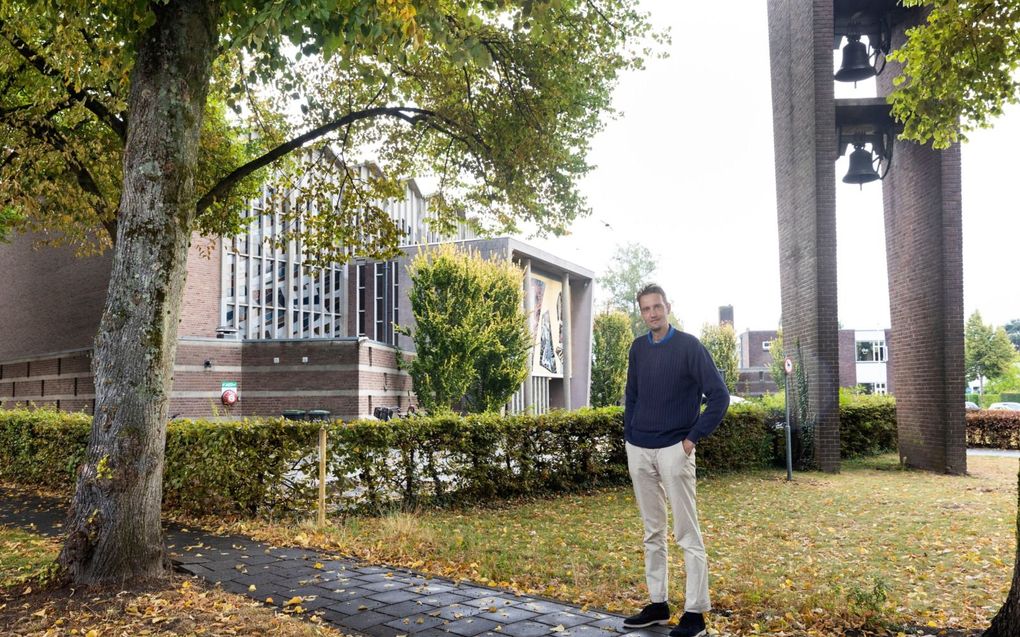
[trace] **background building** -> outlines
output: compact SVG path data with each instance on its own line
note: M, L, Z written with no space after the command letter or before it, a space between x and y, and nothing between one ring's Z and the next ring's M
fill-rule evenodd
M406 410L414 401L410 376L397 364L402 352L413 355L413 341L394 332L393 325L410 323L408 260L419 250L441 241L457 241L484 254L510 258L522 267L536 345L531 376L511 403L512 410L542 412L555 407L575 408L589 404L593 273L512 238L478 239L463 224L455 237L442 237L430 231L424 221L427 203L414 181L408 181L404 199L388 203L387 211L403 230L404 256L389 262L356 260L343 265L308 267L299 241L277 242L286 221L268 204L271 192L250 203L248 232L232 239L192 237L170 408L171 416L198 417L276 415L287 409L325 409L344 420L368 416L379 406ZM25 234L0 247L0 271L7 273L0 295L0 407L29 402L66 410L91 412L95 405L90 353L106 297L112 255L78 258L67 248L32 249L41 237ZM229 406L220 399L230 389L240 400Z
M863 330L841 329L838 333L838 368L839 386L847 388L860 387L865 393L882 394L893 394L892 360L890 356L890 330ZM771 349L777 337L777 330L754 331L748 330L738 336L739 366L740 376L736 393L747 396L754 396L780 391L771 374Z

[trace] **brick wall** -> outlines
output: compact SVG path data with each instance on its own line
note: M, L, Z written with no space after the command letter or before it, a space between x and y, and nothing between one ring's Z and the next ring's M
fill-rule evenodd
M4 277L0 292L0 361L33 357L46 352L59 352L92 347L104 304L111 263L110 254L90 257L76 257L71 249L42 247L33 250L33 244L40 239L40 235L16 235L9 244L0 243L0 270Z
M823 471L839 471L838 346L835 211L835 115L832 73L833 5L831 0L769 0L768 9L771 72L784 341L785 350L804 368L808 379L808 416L816 425L816 458Z
M220 322L221 276L221 259L220 240L202 237L196 233L192 236L188 257L187 277L182 306L181 319L178 334L182 336L215 337L215 331Z
M76 351L47 357L39 357L0 364L0 407L9 408L19 405L51 406L67 411L85 411L91 414L94 407L94 385L92 381L88 351Z
M736 394L743 396L759 396L768 393L776 393L782 391L775 383L769 368L759 368L746 368L740 370L736 387Z
M172 417L240 417L258 415L279 415L286 409L324 409L345 420L369 416L377 405L405 410L413 403L411 376L396 367L396 351L386 345L366 340L247 341L185 337L178 345L169 413ZM75 352L62 357L44 357L0 364L0 406L11 407L18 403L55 406L65 411L94 410L94 386L86 352ZM224 405L221 400L223 382L236 382L240 400L232 406Z
M887 376L887 393L891 395L895 395L894 384L894 355L892 347L891 333L891 329L885 329L885 337L887 352L886 372Z
M741 354L740 361L742 367L749 368L770 367L772 362L770 350L762 348L764 343L774 341L777 337L778 332L774 330L753 331L749 330L740 335Z
M890 376L896 388L899 449L901 460L907 465L935 471L959 474L967 472L964 411L963 314L960 148L958 144L943 152L897 140L894 147L893 163L883 185L891 318L890 358L896 357ZM898 67L893 65L879 78L880 94L887 94ZM905 24L895 29L893 48L904 40Z
M839 364L839 383L840 387L855 387L857 384L856 365L856 342L854 330L839 330L838 336Z

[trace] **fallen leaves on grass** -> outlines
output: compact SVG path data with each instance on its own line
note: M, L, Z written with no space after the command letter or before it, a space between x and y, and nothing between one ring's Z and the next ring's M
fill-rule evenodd
M59 543L55 540L12 528L0 527L0 586L17 584L35 577L45 570L54 559L59 549Z
M895 455L844 463L842 474L798 474L791 484L780 473L767 471L712 477L699 481L699 510L709 556L714 607L712 626L722 634L814 635L883 634L887 626L982 628L997 610L1008 590L1015 550L1016 459L969 457L970 476L948 476L899 469ZM349 519L323 530L311 525L247 520L222 526L221 531L242 534L279 545L302 545L354 556L369 562L406 567L437 576L486 584L617 612L629 612L646 604L640 522L629 487L487 508ZM681 551L672 546L671 599L682 602L684 579Z

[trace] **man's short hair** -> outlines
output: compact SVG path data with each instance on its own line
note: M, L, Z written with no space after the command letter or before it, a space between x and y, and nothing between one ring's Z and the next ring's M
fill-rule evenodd
M639 306L641 297L652 294L657 294L661 295L664 302L668 304L667 296L662 287L655 283L648 283L639 290L636 296L636 300Z

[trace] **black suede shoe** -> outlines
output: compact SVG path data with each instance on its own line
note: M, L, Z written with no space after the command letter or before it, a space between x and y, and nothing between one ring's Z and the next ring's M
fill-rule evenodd
M699 637L707 635L706 625L704 619L704 615L700 613L684 612L679 621L678 625L669 632L670 637Z
M637 614L623 620L623 626L626 628L642 628L656 624L663 625L667 624L670 618L671 613L667 602L653 603L646 606Z

